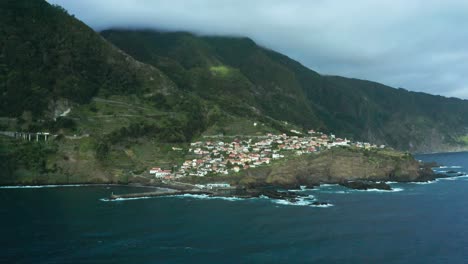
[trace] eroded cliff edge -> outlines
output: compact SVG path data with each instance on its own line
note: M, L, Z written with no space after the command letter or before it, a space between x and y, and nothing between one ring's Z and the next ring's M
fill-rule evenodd
M387 149L379 149L371 150L348 148L334 148L319 153L292 157L284 160L274 162L272 165L244 170L234 175L223 177L214 177L202 179L191 179L194 181L208 181L225 180L233 184L252 187L263 186L269 186L296 187L301 185L312 186L324 183L340 183L348 181L360 180L371 181L396 181L401 182L432 180L435 176L429 166L424 167L410 154Z

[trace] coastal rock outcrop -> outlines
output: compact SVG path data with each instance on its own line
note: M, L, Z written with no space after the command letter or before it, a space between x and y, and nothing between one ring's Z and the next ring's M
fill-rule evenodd
M388 190L388 191L392 190L391 186L387 184L384 182L361 181L345 181L340 183L340 185L351 189L360 190L378 189L381 190Z
M232 183L247 186L262 186L266 185L277 186L297 186L301 185L314 186L321 183L334 183L338 184L346 182L358 181L369 182L392 181L402 182L423 181L432 180L436 178L432 170L428 167L423 166L416 160L410 154L386 149L378 149L372 150L349 148L332 148L332 149L309 155L298 156L276 162L270 166L260 167L243 171L235 177L228 178Z

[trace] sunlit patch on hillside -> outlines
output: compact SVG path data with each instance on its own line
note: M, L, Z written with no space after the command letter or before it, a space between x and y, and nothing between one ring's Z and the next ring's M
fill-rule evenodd
M222 77L226 77L230 76L233 72L233 69L229 67L222 65L218 66L214 66L210 67L210 71L215 75L221 76Z

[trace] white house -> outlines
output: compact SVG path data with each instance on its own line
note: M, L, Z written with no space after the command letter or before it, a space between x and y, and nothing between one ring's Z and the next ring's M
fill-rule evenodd
M219 188L229 188L230 186L230 184L226 183L209 183L211 184L207 184L206 186L208 189Z
M169 170L162 170L161 168L157 167L150 169L150 174L154 174L155 176L155 177L159 178L163 178L163 177L171 175L171 171Z
M160 169L162 168L156 167L152 168L151 168L149 172L150 174L154 174L162 170Z

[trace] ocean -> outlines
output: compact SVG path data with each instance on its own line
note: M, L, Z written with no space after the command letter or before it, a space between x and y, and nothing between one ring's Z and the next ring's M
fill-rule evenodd
M87 186L8 188L0 188L0 263L7 263L426 263L468 263L468 177L456 177L423 184L407 183L390 183L395 191L354 191L328 184L316 190L304 190L310 197L293 204L267 199L216 199L198 196L165 197L115 201L105 200L112 193L134 192L136 188L128 187ZM437 170L442 171L454 170L468 173L468 152L420 155L416 158L426 161L435 161L446 166ZM312 207L307 204L314 199L328 202L334 206L327 207Z

